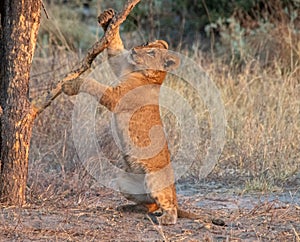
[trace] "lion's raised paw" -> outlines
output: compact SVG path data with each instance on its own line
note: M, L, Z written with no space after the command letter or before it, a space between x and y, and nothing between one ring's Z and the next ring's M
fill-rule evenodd
M102 27L105 31L106 30L110 22L115 15L115 10L111 8L110 8L106 10L98 16L98 22Z
M62 91L66 94L70 96L75 95L76 95L80 92L80 88L83 82L84 82L83 79L79 78L78 78L74 80L69 80L63 83L62 86Z

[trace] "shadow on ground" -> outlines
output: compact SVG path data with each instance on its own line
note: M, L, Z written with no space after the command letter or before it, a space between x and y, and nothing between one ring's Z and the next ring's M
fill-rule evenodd
M70 192L47 201L37 201L22 208L6 207L2 205L0 213L0 241L106 241L110 240L129 241L167 241L283 241L299 241L300 231L300 191L296 189L270 194L249 194L243 195L234 193L235 189L229 187L225 188L219 184L213 183L194 184L185 182L178 185L179 201L182 207L199 214L203 215L203 220L180 219L175 226L157 226L143 213L120 211L119 207L129 202L115 192L105 188L95 188L82 194L77 194ZM219 218L225 221L226 226L219 226L206 222L208 218Z

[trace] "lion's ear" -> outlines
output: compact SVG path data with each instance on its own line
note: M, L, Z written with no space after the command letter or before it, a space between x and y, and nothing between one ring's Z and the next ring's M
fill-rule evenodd
M164 68L166 71L170 71L175 69L179 66L180 62L180 58L177 55L173 54L168 54L165 59L164 62Z

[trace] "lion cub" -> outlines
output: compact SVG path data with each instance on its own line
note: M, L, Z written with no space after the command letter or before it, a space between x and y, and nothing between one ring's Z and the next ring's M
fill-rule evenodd
M118 32L116 36L109 45L107 49L111 67L120 80L118 85L113 87L103 85L94 80L90 79L84 82L81 80L70 82L63 85L63 91L68 95L76 95L79 91L88 93L98 98L100 103L114 113L115 119L116 131L122 150L124 160L123 165L124 172L120 177L118 183L121 191L125 197L139 204L145 205L150 213L152 213L158 210L162 212L161 216L157 217L158 223L166 225L175 224L180 213L184 216L184 212L178 209L173 170L170 161L170 155L161 120L159 108L159 97L160 87L164 80L167 72L178 67L179 63L179 59L176 55L168 53L168 45L164 40L159 40L136 47L128 51L124 49L123 43ZM115 14L114 10L110 9L102 13L98 18L99 23L105 31ZM119 58L115 56L122 54Z

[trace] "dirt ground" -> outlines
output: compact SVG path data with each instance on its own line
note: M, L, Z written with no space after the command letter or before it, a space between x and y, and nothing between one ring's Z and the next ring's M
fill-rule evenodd
M38 202L37 201L22 208L6 207L2 205L0 215L0 241L300 241L300 190L295 187L279 193L265 194L241 194L234 188L220 183L206 182L199 184L188 182L182 182L177 187L181 207L197 213L203 215L203 220L179 219L177 224L173 226L159 226L154 224L147 215L140 212L123 210L122 206L130 203L115 192L105 188L98 187L80 194L69 191L61 196ZM211 218L224 220L225 226L220 226L208 222Z

